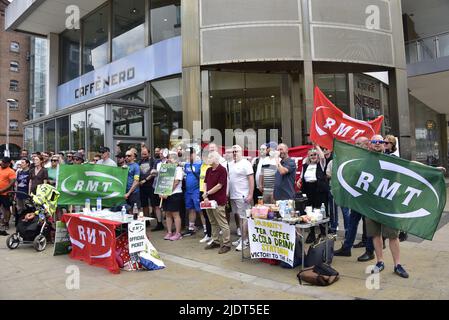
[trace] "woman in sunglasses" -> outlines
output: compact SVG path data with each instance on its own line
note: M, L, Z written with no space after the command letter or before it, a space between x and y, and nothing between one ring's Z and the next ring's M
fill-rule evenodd
M48 183L53 186L57 185L56 184L57 174L57 170L60 162L60 158L56 155L55 154L52 158L51 156L51 167L47 169L48 173L48 177L49 179Z
M398 154L396 154L397 149L396 144L396 137L392 135L386 135L384 139L385 149L384 153L387 154L394 154L398 156Z
M329 185L326 173L326 160L322 149L318 146L308 151L308 156L304 164L301 176L302 186L302 192L306 194L308 199L307 205L316 208L320 208L323 203L325 204L327 213L328 209L328 201ZM311 228L309 235L306 240L306 243L314 242L316 237L314 228ZM320 226L321 234L325 235L325 228Z

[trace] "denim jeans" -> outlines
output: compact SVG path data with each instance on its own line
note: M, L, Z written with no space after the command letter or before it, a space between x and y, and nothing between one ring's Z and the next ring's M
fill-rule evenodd
M343 250L351 250L351 249L354 244L357 232L358 225L361 219L362 219L362 215L361 214L357 212L352 210L350 214L349 224L347 236L343 245ZM369 254L374 252L374 248L371 236L366 239L366 250Z
M330 216L330 231L334 233L336 233L338 225L338 207L334 201L334 199L330 191L329 194L329 205L328 205ZM349 208L341 207L343 218L344 220L345 238L346 239L348 235L349 225L350 216L350 212Z

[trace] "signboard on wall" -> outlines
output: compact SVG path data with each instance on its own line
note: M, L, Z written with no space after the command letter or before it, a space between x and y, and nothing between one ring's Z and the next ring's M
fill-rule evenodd
M168 39L147 47L125 57L75 79L64 84L58 87L58 110L63 109L84 102L149 81L159 78L175 74L181 73L182 69L181 64L181 37L177 37Z
M381 114L380 86L380 82L373 80L366 76L355 74L354 77L354 102L356 110L356 118L367 121L375 118Z

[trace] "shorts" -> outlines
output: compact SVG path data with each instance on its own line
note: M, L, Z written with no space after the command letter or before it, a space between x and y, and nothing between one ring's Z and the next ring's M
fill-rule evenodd
M154 193L154 188L151 188L150 193L150 203L152 207L158 207L160 206L160 202L161 198L160 199L159 195Z
M10 199L8 195L0 195L0 207L3 206L6 210L10 210L11 203Z
M181 193L176 193L163 200L163 209L164 211L173 212L180 212L184 203L183 198L183 194Z
M151 188L140 188L140 195L141 203L142 207L149 207L150 203Z
M246 216L246 210L250 208L250 205L247 203L242 199L232 199L230 200L231 204L232 213L237 214L241 217L245 218Z
M200 204L200 196L199 191L197 192L189 193L185 193L185 206L187 210L193 209L197 212L199 212L201 211Z
M388 239L395 239L399 237L399 230L384 225L368 218L365 218L367 236L369 237L382 236Z
M136 203L138 208L139 208L140 210L141 206L140 192L134 192L128 197L127 202L127 203L131 208L131 212L134 205L134 203Z

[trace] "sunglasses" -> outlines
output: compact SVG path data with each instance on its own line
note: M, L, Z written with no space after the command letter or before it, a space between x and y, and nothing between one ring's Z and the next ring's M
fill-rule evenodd
M74 161L80 161L83 159L79 158L76 157L72 159L76 160Z
M58 159L51 159L51 162L58 162Z
M131 157L133 155L125 155L125 157Z
M310 154L310 156L317 156L317 154Z
M371 140L371 143L374 144L385 144L385 142L381 140Z
M384 141L385 144L393 144L393 143L388 141Z

